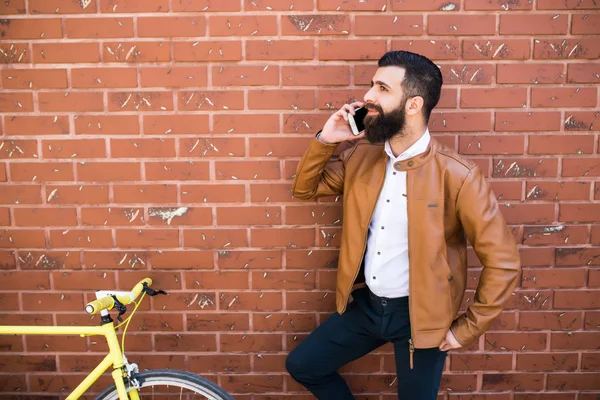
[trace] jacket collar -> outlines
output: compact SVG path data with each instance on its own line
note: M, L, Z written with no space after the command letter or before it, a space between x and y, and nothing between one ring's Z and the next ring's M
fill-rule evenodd
M428 129L425 134L412 146L402 154L407 154L410 150L411 152L408 158L403 159L401 154L397 159L391 159L394 161L393 166L396 171L405 171L418 168L422 166L432 159L439 146L439 142L430 136ZM387 152L388 144L387 141L382 151L382 155L387 161L390 157ZM420 143L422 139L428 142L424 151L418 152L423 143ZM390 154L392 154L390 148Z

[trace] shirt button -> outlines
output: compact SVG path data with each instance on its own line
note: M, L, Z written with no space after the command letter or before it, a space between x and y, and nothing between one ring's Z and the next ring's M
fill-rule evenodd
M412 161L410 161L406 164L410 167L412 167L414 164L414 162Z
M385 201L388 203L391 201L388 199Z
M376 278L376 276L373 276L374 281Z
M381 255L381 252L377 252L377 255Z
M381 226L381 229L384 229L384 226Z
M396 175L396 172L394 170L393 175Z

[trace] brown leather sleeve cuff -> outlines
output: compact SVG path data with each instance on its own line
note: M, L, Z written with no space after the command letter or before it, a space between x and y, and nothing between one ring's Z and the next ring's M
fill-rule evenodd
M477 337L473 336L469 331L467 318L465 313L456 319L452 324L450 329L458 342L461 346L465 347L477 340Z

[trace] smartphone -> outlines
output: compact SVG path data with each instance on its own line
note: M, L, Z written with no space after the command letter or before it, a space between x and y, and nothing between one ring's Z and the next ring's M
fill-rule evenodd
M365 129L364 120L368 112L368 108L362 107L355 110L355 115L348 113L348 121L351 128L352 132L356 137L358 135Z

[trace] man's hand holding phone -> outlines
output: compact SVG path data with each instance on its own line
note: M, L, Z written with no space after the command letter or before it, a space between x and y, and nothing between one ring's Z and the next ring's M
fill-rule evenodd
M347 140L352 140L364 137L364 130L357 135L354 134L350 125L349 118L349 113L352 117L356 114L356 110L364 106L364 102L356 102L345 105L331 116L325 124L318 138L322 142L327 144L340 143Z

